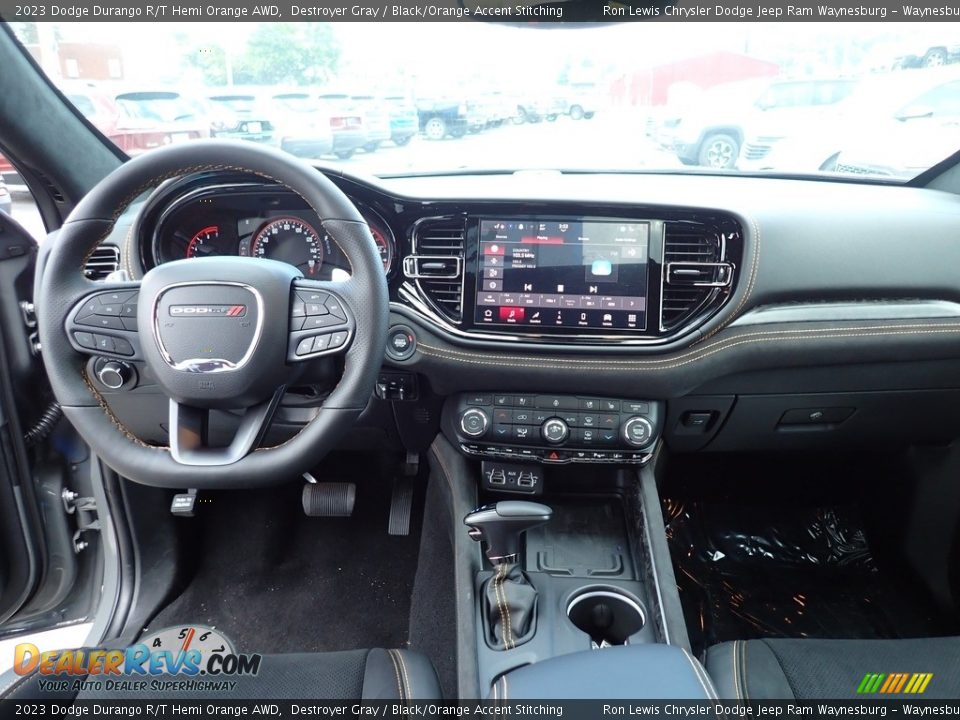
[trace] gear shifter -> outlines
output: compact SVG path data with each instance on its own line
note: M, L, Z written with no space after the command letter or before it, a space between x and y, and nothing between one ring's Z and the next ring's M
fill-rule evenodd
M542 504L524 501L503 501L479 508L466 516L463 522L470 528L469 534L472 539L486 543L486 556L494 566L506 563L516 563L519 557L521 538L526 531L549 521L552 516L552 509Z
M510 650L530 639L535 631L537 592L519 564L521 538L526 531L551 520L552 508L541 504L523 501L503 501L482 507L465 516L464 522L469 528L470 538L486 543L486 556L495 568L495 574L485 582L481 596L487 642L494 650Z

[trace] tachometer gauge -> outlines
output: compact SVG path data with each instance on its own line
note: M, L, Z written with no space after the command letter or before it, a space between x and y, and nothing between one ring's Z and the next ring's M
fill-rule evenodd
M220 254L218 245L219 237L219 227L215 225L211 225L201 230L192 236L187 246L186 253L186 258L193 258L213 256Z
M314 228L304 221L294 217L284 217L270 221L255 236L250 248L250 256L283 261L300 268L306 276L313 276L317 274L323 261L324 253L320 236Z
M364 207L361 212L368 225L380 255L383 265L384 273L389 275L393 265L395 252L394 250L395 242L392 233L386 223L379 215Z
M383 264L384 274L389 273L392 265L393 255L391 244L380 229L370 224L370 230L378 249Z

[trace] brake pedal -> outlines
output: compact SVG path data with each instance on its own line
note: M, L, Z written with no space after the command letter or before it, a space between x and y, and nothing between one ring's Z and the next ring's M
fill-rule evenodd
M352 515L356 498L356 487L355 483L335 482L325 482L304 485L302 496L303 509L306 515L312 517L348 517Z
M408 478L394 478L388 526L388 535L404 536L409 535L414 491L413 482Z

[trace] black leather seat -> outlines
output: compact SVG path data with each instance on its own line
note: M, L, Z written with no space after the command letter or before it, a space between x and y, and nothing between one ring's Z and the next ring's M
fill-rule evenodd
M941 699L954 699L960 696L960 637L878 640L763 639L728 642L709 648L706 659L707 670L722 698L744 700L789 699L799 700L861 698L872 696L857 693L867 673L886 675L877 684L877 692L892 674L906 674L906 679L895 678L887 689L900 690L895 695L877 694L877 698L894 696ZM910 682L913 674L933 673L921 695L903 692L912 689Z
M237 682L231 690L151 690L147 693L132 691L82 691L78 694L41 692L39 682L44 677L36 673L20 677L10 671L0 677L0 699L42 699L62 702L74 699L89 700L116 700L140 698L190 700L238 699L421 700L441 699L441 692L434 668L425 656L412 651L373 649L323 653L264 655L257 675L235 676L217 676L218 680ZM159 675L155 676L118 676L117 680L175 681L210 680L213 676L194 677Z

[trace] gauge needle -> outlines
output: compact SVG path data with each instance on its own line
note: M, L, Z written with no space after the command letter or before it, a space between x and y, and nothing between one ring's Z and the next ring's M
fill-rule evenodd
M312 259L307 262L308 268L308 273L313 276L315 269L316 261Z
M181 652L186 652L189 648L189 646L195 634L195 628L190 628L184 641L181 648Z

